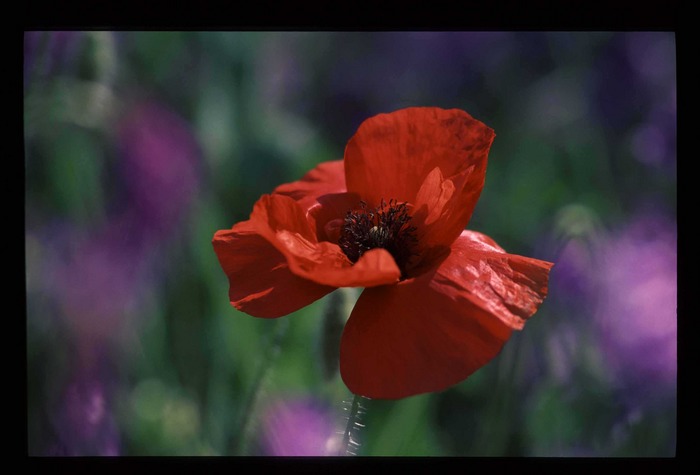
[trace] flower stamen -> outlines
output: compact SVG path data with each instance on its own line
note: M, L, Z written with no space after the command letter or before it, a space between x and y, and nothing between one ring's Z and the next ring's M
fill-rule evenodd
M406 273L406 267L410 258L417 254L413 249L416 239L416 227L409 224L412 218L408 213L408 207L406 203L398 203L395 199L391 199L388 204L382 199L380 205L373 209L367 209L367 205L364 201L360 201L360 210L349 210L345 217L338 242L339 246L350 260L354 263L368 250L376 248L386 249L393 257L402 272L403 277Z

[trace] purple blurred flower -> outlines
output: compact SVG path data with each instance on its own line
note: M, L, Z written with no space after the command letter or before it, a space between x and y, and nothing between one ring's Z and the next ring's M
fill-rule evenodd
M135 105L127 112L118 127L118 144L122 157L122 171L128 192L130 208L142 218L141 226L146 238L161 239L173 230L185 216L199 183L199 171L200 149L188 123L169 109L153 102L146 102Z
M649 113L650 106L654 98L646 84L642 72L646 67L639 66L639 58L649 46L648 42L644 42L638 49L630 48L636 38L633 33L618 33L609 41L601 51L594 68L594 74L597 80L597 100L595 104L598 108L600 113L599 118L605 126L611 127L616 131L623 131L633 125Z
M675 87L676 75L676 55L674 34L667 32L635 32L624 35L626 52L629 62L653 95L665 95L670 87Z
M52 231L50 240L45 239L47 256L41 268L35 271L40 272L44 292L54 297L63 318L67 322L78 343L87 347L102 346L109 340L115 340L120 329L129 321L139 300L148 288L148 249L132 239L136 227L131 219L117 219L109 223L99 234L87 235L70 228Z
M552 233L541 241L538 245L540 255L556 263L551 272L549 281L550 293L558 297L551 302L555 305L562 304L567 311L571 309L591 310L590 302L595 298L594 292L595 266L594 258L597 253L596 249L601 237L601 228L600 219L595 211L586 205L576 203L572 203L560 208L555 218L555 222Z
M38 231L27 230L37 248L28 264L29 290L38 292L35 296L51 296L51 302L70 333L72 342L61 342L79 367L91 367L97 351L107 362L115 357L111 350L125 343L122 338L137 334L129 327L155 282L159 252L182 224L199 183L198 163L200 151L188 125L165 107L149 102L130 107L117 128L117 145L122 153L121 173L114 178L126 188L119 199L109 204L103 221L92 229L81 229L65 223L49 225ZM78 376L70 383L62 396L56 417L52 419L58 441L48 452L54 455L116 455L120 451L116 422L110 413L107 388L98 376ZM36 320L45 318L45 314L31 313L28 318Z
M311 399L293 399L291 400L280 400L270 405L266 410L263 417L262 434L263 449L266 455L279 456L314 456L335 455L337 451L337 445L339 441L333 413L326 407Z
M648 165L657 166L675 162L675 143L671 143L671 140L676 138L671 136L663 125L651 122L638 127L635 131L632 137L631 146L634 156L640 161Z
M120 454L120 437L117 426L108 397L109 392L107 386L100 377L88 373L77 375L73 381L68 384L62 396L57 413L53 419L53 424L55 439L47 455L76 456L115 456Z
M639 32L625 36L626 56L633 70L637 73L639 82L644 88L649 98L647 120L636 129L632 136L631 145L634 156L643 163L656 166L676 164L676 63L675 42L673 34L661 32Z
M336 41L341 53L337 58L338 66L330 71L329 83L340 93L359 98L371 98L374 102L373 107L387 107L407 100L421 102L438 96L443 100L450 101L465 88L479 80L484 73L484 63L491 63L492 56L488 53L499 47L503 40L509 38L509 34L500 32L380 32L371 34L363 33L344 33L331 38ZM356 45L367 49L367 54L357 55Z
M273 100L280 102L279 108L289 110L296 114L309 117L313 123L323 124L323 132L339 144L343 144L365 118L381 111L385 112L410 105L441 105L451 108L460 102L464 91L479 86L489 72L505 59L512 34L500 32L343 32L293 34L287 33L271 36L269 41L276 44L264 48L265 58L258 63L261 71L258 75L266 102ZM326 61L323 51L332 51L332 61Z
M24 84L27 85L29 77L35 74L39 76L61 73L74 62L80 41L83 33L78 31L30 31L24 33Z
M572 239L567 242L562 249L556 259L557 264L552 270L550 277L550 288L555 289L554 293L568 302L579 303L585 300L591 296L591 277L593 269L591 251L588 244L585 241L577 239Z
M668 219L656 216L646 216L638 218L621 233L606 243L600 251L601 268L597 270L601 295L599 311L596 319L604 358L618 383L625 386L651 390L656 387L675 387L677 372L677 260L676 224Z
M600 112L599 120L612 134L629 133L629 150L637 160L647 165L673 168L676 161L676 79L675 40L672 32L630 32L616 34L602 51L594 70L598 85L595 104Z
M120 124L118 138L123 155L122 170L126 194L121 203L127 207L107 214L104 226L99 230L81 231L67 226L44 231L40 240L46 245L47 257L41 267L33 270L41 275L45 292L55 298L62 313L80 342L91 345L99 345L108 340L113 340L119 329L123 328L150 287L157 253L169 239L185 216L198 185L197 167L199 156L197 144L187 124L173 113L161 106L151 103L141 103L131 109Z
M556 264L550 273L549 294L556 297L549 301L553 307L553 314L558 317L550 323L546 333L545 339L539 347L540 352L546 359L546 364L555 380L566 384L574 376L582 346L586 340L581 337L581 328L587 324L589 316L594 307L595 296L592 277L595 269L591 252L592 236L581 237L568 237L557 254L550 257ZM541 248L557 248L550 238ZM542 375L532 373L531 378ZM547 255L547 251L543 250L541 255Z

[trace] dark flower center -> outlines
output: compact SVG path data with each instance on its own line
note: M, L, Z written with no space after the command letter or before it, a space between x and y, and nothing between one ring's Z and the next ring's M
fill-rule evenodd
M373 209L367 209L367 205L364 201L360 201L361 210L349 210L344 220L338 244L349 259L354 263L368 250L376 248L386 249L393 257L404 277L409 259L416 254L413 249L417 240L415 232L417 227L408 224L412 218L408 213L407 203L398 203L393 198L388 204L382 199L380 206Z

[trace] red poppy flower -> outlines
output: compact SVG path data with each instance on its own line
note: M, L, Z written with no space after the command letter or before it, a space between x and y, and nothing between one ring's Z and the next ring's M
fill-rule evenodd
M280 186L258 200L248 220L216 233L212 243L230 284L229 299L237 309L257 317L272 318L286 315L343 286L365 287L344 328L340 346L340 372L351 392L371 398L393 399L444 389L465 379L496 356L514 329L520 329L546 297L548 276L552 263L507 253L490 238L478 232L465 230L484 184L488 152L495 135L493 130L459 109L409 108L367 119L346 146L344 160L321 163L298 181Z

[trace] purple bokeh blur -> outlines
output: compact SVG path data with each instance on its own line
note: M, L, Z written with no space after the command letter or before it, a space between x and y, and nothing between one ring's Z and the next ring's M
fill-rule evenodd
M557 263L550 274L550 293L556 314L560 317L547 333L549 351L556 355L552 360L552 370L556 379L566 381L573 375L577 352L584 351L583 346L593 344L603 371L613 387L636 397L624 399L630 402L658 393L675 394L677 370L677 236L675 220L656 208L638 211L632 219L608 233L596 226L586 225L586 230L564 229L564 240L556 256L551 257ZM569 227L582 225L583 215L569 221ZM584 329L590 329L592 340L585 334Z
M328 35L320 45L312 34L281 34L274 36L258 63L260 70L257 77L267 101L277 101L276 108L291 111L309 119L342 146L366 118L381 112L387 112L402 107L426 105L468 108L474 112L474 104L462 104L465 90L481 88L488 81L487 72L496 68L499 62L507 60L513 41L511 32L339 32ZM532 54L541 54L541 50L535 48L522 52L524 62L530 59ZM332 61L326 61L323 52L332 50ZM283 84L284 95L278 91Z
M331 409L312 399L281 399L271 404L266 408L262 417L261 438L262 449L265 455L278 456L320 456L337 454L339 438L336 422L336 415Z
M99 233L91 234L65 225L51 233L51 241L47 240L47 257L42 275L44 291L54 297L64 321L75 338L75 343L81 347L103 345L116 337L120 329L129 323L148 284L147 250L139 242L129 238L135 226L133 220L115 219L110 222Z
M579 304L591 295L592 288L591 277L594 273L591 249L589 243L582 239L572 239L565 243L556 259L556 265L552 270L550 276L550 287L554 289L558 298L557 302L569 307Z
M53 296L77 342L98 346L113 337L131 318L153 283L153 266L158 263L157 255L172 241L188 212L190 203L198 186L197 162L200 158L197 143L187 124L175 114L162 106L148 102L138 104L126 114L122 122L117 146L123 154L120 161L121 181L126 190L124 203L114 205L115 212L107 215L106 222L97 229L83 229L64 224L36 233L46 245L47 257L41 271L44 291Z
M83 32L75 31L30 31L24 33L24 82L25 88L31 78L63 73L76 63L76 52L79 47Z
M647 120L639 126L633 134L631 144L634 156L642 163L657 167L675 165L676 151L677 112L676 105L676 66L675 45L672 37L661 33L646 32L633 34L625 37L625 42L627 57L649 99L648 103Z
M65 388L52 419L53 441L49 446L46 455L55 456L116 456L121 454L121 441L110 398L109 378L97 371L82 371L75 375Z
M676 58L674 37L665 32L634 32L619 37L618 41L610 42L603 51L596 68L596 77L599 84L597 100L595 106L599 112L599 118L611 134L629 133L627 140L632 155L640 162L648 166L674 171L676 162L676 133L677 129L676 86ZM632 131L627 131L635 124Z
M167 239L169 233L177 227L187 212L199 184L199 163L201 155L200 148L188 124L171 110L153 101L135 104L125 115L118 126L118 145L121 156L121 169L128 194L130 209L138 213L141 221L137 232L143 233L142 238L148 241Z
M618 385L635 389L636 393L668 389L675 391L677 374L677 234L675 222L661 215L644 215L638 217L625 228L604 244L599 257L600 267L597 271L597 281L600 299L596 320L604 360Z
M130 337L138 334L138 318L148 306L143 306L150 293L156 291L160 273L166 267L161 258L168 246L177 241L199 183L199 147L189 125L171 110L151 100L130 106L120 121L115 139L120 160L111 185L124 191L115 193L119 198L108 204L104 219L89 226L77 226L67 221L55 220L40 229L28 229L27 234L40 244L42 259L28 265L31 282L41 294L49 297L63 326L70 336L70 341L63 342L61 351L80 368L94 368L98 360L119 360L122 351L129 347ZM56 382L59 386L67 384L60 401L58 405L53 441L48 451L49 455L118 455L119 445L114 418L108 403L112 386L105 385L103 379L87 369L67 382Z
M540 246L542 255L548 256L555 264L550 272L548 298L556 319L550 321L542 338L547 342L541 347L546 350L548 366L551 376L561 384L571 383L577 371L581 352L587 341L581 330L590 324L589 316L594 307L597 298L595 280L597 275L595 260L595 253L597 230L591 228L585 234L564 236L564 242L558 246L550 239L544 241ZM550 251L558 248L558 252Z

